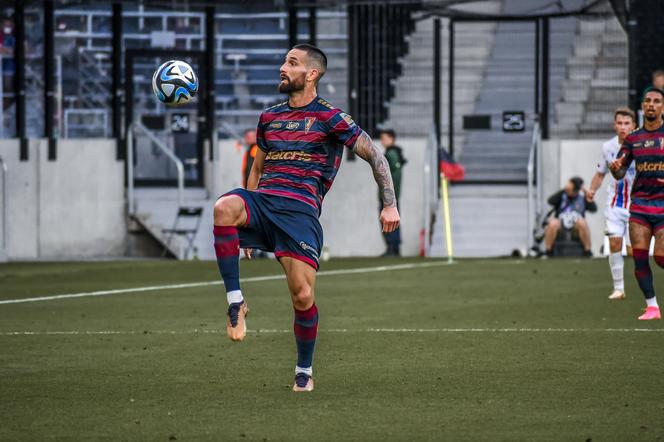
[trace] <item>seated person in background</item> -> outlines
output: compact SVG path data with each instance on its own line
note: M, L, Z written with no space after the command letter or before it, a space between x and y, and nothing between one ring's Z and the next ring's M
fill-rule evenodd
M553 247L561 228L572 231L573 237L578 238L582 244L585 256L592 256L591 250L590 231L587 223L585 219L585 212L597 212L597 205L593 202L589 202L586 197L583 187L583 180L579 177L573 177L568 181L563 189L550 196L548 200L549 204L554 207L554 216L548 222L545 228L544 239L547 256L553 256Z

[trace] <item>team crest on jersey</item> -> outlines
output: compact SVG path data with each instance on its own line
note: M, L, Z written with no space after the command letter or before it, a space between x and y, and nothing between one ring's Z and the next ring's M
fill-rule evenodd
M654 147L655 142L653 141L655 140L646 140L644 144L644 147L647 148Z
M286 129L291 130L297 129L299 126L299 122L295 121L290 121L292 122L288 122L287 126L286 124Z
M339 114L345 122L351 127L355 125L355 124L352 118L347 114L343 112Z
M306 118L305 119L305 133L308 133L311 128L317 119L314 117L308 117Z

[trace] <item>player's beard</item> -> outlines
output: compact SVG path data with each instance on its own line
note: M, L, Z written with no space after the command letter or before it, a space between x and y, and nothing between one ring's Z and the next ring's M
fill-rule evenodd
M654 114L647 114L645 115L645 119L651 122L656 121L657 121L658 118L656 114L652 113Z
M289 94L295 92L303 90L305 86L304 75L291 81L289 78L287 78L279 83L278 89L279 93L285 93Z

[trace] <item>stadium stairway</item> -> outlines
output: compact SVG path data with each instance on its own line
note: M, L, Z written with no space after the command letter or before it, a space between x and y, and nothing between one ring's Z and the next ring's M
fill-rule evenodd
M140 187L135 189L136 213L130 226L130 231L138 231L143 230L149 233L162 247L166 247L168 235L162 230L172 228L178 211L177 194L173 188L152 188ZM210 198L205 188L186 188L184 192L184 206L191 207L203 207L203 212L200 225L194 243L195 251L186 257L186 242L183 237L174 236L170 244L167 248L170 253L178 259L215 259L212 244L213 212L212 214L214 200Z
M604 138L610 136L614 108L627 104L628 98L628 87L627 70L628 62L627 35L614 15L605 19L587 20L580 20L573 45L573 54L566 62L566 76L563 86L563 92L555 106L555 121L552 131L553 136L564 138Z
M492 257L509 256L516 250L525 253L530 240L527 236L527 199L525 186L457 185L450 187L450 211L452 224L453 250L454 257ZM431 256L441 257L446 256L444 229L440 212L436 217L436 222L433 229Z
M401 76L394 81L395 95L389 104L388 117L381 127L394 128L398 137L413 136L427 136L433 124L433 41L434 19L426 19L417 22L415 30L408 38L409 51L400 61L403 68ZM488 23L478 23L470 25L457 25L455 31L456 66L455 71L455 104L459 117L456 125L460 124L462 114L468 113L472 109L479 90L487 58L492 44L494 24ZM442 20L441 33L441 59L442 71L441 80L443 105L446 110L449 56L448 51L448 20ZM443 136L447 134L447 116L441 121ZM461 145L463 140L460 133L455 139L456 145Z
M528 154L532 138L532 117L534 113L534 74L535 27L532 23L504 22L496 25L493 48L487 61L478 96L472 114L491 114L491 130L466 131L465 144L457 157L466 169L466 180L475 181L518 182L526 180ZM557 102L565 74L564 61L569 58L576 26L576 18L556 19L551 27L550 46L551 50L550 81L551 103ZM511 110L525 111L527 129L523 132L504 132L502 126L502 112ZM513 13L523 10L526 3L522 0L504 0L503 13ZM528 1L527 5L534 8L544 4L543 0ZM460 124L455 130L462 132Z

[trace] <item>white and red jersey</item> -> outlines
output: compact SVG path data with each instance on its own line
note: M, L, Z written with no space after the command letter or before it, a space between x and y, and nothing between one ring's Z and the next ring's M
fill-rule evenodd
M630 195L636 171L633 162L629 167L623 179L617 180L610 174L608 165L615 160L621 147L617 135L603 144L602 149L602 155L600 161L597 166L597 172L608 175L607 198L606 208L616 208L629 209L630 203Z

